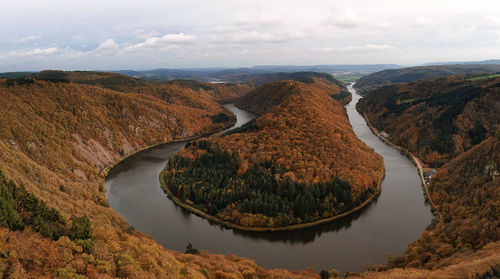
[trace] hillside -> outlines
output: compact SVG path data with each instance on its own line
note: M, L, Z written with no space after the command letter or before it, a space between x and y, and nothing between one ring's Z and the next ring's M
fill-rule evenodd
M433 223L419 239L409 245L408 251L397 265L430 268L440 267L460 262L460 257L479 249L492 247L493 243L500 240L500 221L498 217L500 209L500 134L484 141L442 167L432 179L430 188L431 196L443 214L443 223Z
M431 225L422 233L421 237L408 245L408 250L403 256L391 257L387 265L374 268L380 272L370 272L361 274L360 278L497 278L500 274L500 236L498 216L500 211L499 195L500 183L500 156L499 95L500 78L486 75L481 77L472 77L456 76L382 87L369 93L359 104L358 109L366 114L367 119L378 129L386 131L391 141L406 148L415 153L423 160L435 166L443 165L431 179L429 189L432 200L437 206L442 215L442 220L435 219Z
M326 93L336 100L344 104L349 103L352 97L343 83L337 80L330 75L321 73L307 72L299 72L297 73L284 73L259 76L259 81L265 81L269 80L269 82L276 81L288 80L290 79L297 82L305 83L310 87ZM248 110L260 114L270 108L280 103L282 95L288 92L281 90L272 91L276 87L270 87L262 86L260 90L255 90L243 96L237 100L237 104L238 104Z
M376 268L378 272L367 272L352 278L498 278L500 274L500 236L498 215L500 208L499 198L500 188L500 133L493 137L489 138L443 166L432 178L430 189L434 202L438 204L439 208L443 215L443 223L436 221L431 224L419 239L409 244L407 252L402 256L390 258L388 265Z
M229 102L247 93L256 87L252 84L244 83L229 83L225 84L217 83L204 83L191 80L178 79L165 82L152 82L117 73L84 71L75 71L69 72L48 70L35 73L9 73L8 82L26 83L35 80L42 80L46 81L67 83L69 82L96 86L124 93L131 93L151 95L164 100L170 103L178 103L180 104L188 102L192 106L197 106L203 109L205 104L211 101L209 97L221 103Z
M103 178L99 174L105 166L115 163L125 156L155 143L199 135L230 124L231 120L220 122L220 115L228 113L208 96L201 98L196 106L189 105L195 101L188 98L184 104L180 98L171 103L145 93L122 93L100 87L61 81L55 82L36 80L20 85L16 83L9 86L4 79L0 84L0 167L3 174L0 178L0 203L3 209L0 213L0 275L6 278L36 278L47 277L70 278L111 278L118 277L141 278L181 278L186 272L197 278L203 277L203 273L212 276L239 276L243 273L265 278L280 276L300 278L311 276L308 272L293 274L286 271L267 271L258 267L251 261L231 256L203 255L187 255L166 250L151 239L131 227L107 205Z
M458 75L475 75L500 72L500 64L461 64L459 65L441 65L429 66L413 67L397 69L387 69L364 76L359 79L354 86L357 89L363 94L368 93L369 91L381 86L390 84L410 82L420 80Z
M175 86L179 86L185 88L189 88L197 92L201 92L205 93L210 96L216 101L220 103L227 103L232 102L238 98L255 89L255 85L251 83L209 83L199 82L192 80L175 79L177 80L168 81L167 83Z
M315 86L295 81L283 81L267 84L246 95L236 103L240 107L257 112L259 116L253 121L238 129L217 137L194 142L169 161L164 177L168 191L186 204L221 220L247 228L258 227L273 228L316 221L338 215L356 207L378 192L378 186L384 172L382 159L354 135L343 106L324 91Z
M312 79L322 79L334 84L340 87L346 87L342 83L334 78L330 75L325 73L311 72L294 72L290 73L282 72L274 73L267 74L257 75L248 79L249 81L254 83L258 85L262 85L273 81L288 80L300 81L306 83L311 84L315 81Z
M365 113L368 120L379 130L388 133L391 141L412 151L425 162L433 166L439 166L466 151L483 140L493 135L500 127L500 78L469 78L461 76L433 79L389 86L385 86L373 91L360 101L358 109Z

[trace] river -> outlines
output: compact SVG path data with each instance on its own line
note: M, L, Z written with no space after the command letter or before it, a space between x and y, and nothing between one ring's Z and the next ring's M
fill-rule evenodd
M405 252L408 243L418 238L432 220L430 208L425 202L424 195L416 168L411 161L396 150L386 145L372 134L363 118L355 109L355 105L361 98L350 85L349 90L353 96L352 100L346 107L350 122L357 136L378 153L383 156L386 169L386 176L383 182L381 195L373 202L363 209L337 221L310 228L286 232L243 232L225 228L190 213L176 205L163 193L159 183L159 175L170 157L178 152L186 143L167 144L141 152L128 158L112 169L106 180L106 187L110 206L138 230L150 235L159 243L169 249L184 251L187 243L191 242L195 248L215 253L232 254L253 259L261 266L268 268L285 268L295 270L310 268L320 271L334 268L340 271L362 271L368 264L385 263L387 254L400 255ZM237 124L233 127L239 127L255 116L230 104L225 106L237 116Z

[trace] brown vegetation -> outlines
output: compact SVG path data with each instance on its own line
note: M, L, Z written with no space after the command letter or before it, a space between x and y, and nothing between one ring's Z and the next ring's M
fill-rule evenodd
M147 236L134 230L108 207L102 179L98 174L105 166L118 160L123 156L154 143L197 135L228 125L231 121L215 122L213 116L229 113L202 91L193 96L192 90L172 85L152 85L147 83L139 92L122 93L99 86L79 84L72 82L53 82L37 80L32 83L7 85L4 81L0 81L0 167L7 177L24 186L50 207L56 208L66 220L85 215L89 217L92 223L95 246L87 251L64 235L57 240L47 238L27 227L21 231L12 231L6 228L0 228L0 275L5 278L46 278L50 277L69 278L109 278L118 277L141 278L184 278L186 273L193 278L225 278L251 276L258 278L302 278L311 276L311 272L293 274L286 271L267 271L258 267L251 261L232 256L200 255L186 255L166 250Z
M433 199L438 206L443 216L443 223L435 222L418 240L410 244L408 251L397 265L432 268L447 265L453 261L453 257L445 259L455 254L466 254L485 247L492 243L500 240L500 141L493 137L486 140L442 167L431 181L430 190Z
M248 202L237 198L241 195L246 195L251 189L239 189L239 183L250 183L252 177L260 177L272 185L277 183L278 187L291 187L298 190L301 186L284 186L296 183L306 183L313 194L314 183L329 183L337 178L350 184L347 191L353 200L353 207L361 203L376 191L384 172L382 158L355 136L350 125L344 108L326 92L324 83L311 85L294 81L281 81L265 85L246 95L237 101L237 105L260 114L255 121L238 130L192 145L179 154L183 157L191 158L201 172L215 171L215 165L210 170L210 163L205 171L203 160L220 160L228 163L223 169L237 168L237 174L220 173L221 179L229 179L229 184L235 183L235 188L228 189L225 194L215 194L213 203L205 198L199 200L205 202L196 205L200 210L218 214L219 218L245 226L263 226L270 227L288 225L330 217L348 210L346 201L346 209L338 196L339 206L333 199L324 201L320 194L315 197L316 201L329 204L324 211L297 214L307 201L296 201L283 212L276 208L262 209L269 214L256 213L254 202L258 204L261 199L270 199L263 204L269 205L280 200L280 206L296 198L287 196L279 191L268 196L266 189L255 190L257 196ZM192 177L189 165L183 158L174 158L169 165L169 171L165 174L169 183L175 183L173 191L187 199L198 199L197 195L211 197L213 193L202 193L212 182L202 180L203 189L196 189L196 186L182 184L181 191L177 190L177 183L190 183L188 176ZM225 207L225 198L235 201ZM200 159L207 151L210 157ZM266 174L265 168L272 169L271 174ZM252 189L264 183L259 181ZM227 160L221 160L225 156L229 156ZM188 188L188 193L184 193L184 188ZM229 153L220 153L226 149ZM311 205L306 208L315 208Z
M428 66L412 67L397 69L389 69L380 71L362 77L355 83L354 87L362 94L367 93L381 86L400 83L406 83L421 80L442 77L446 77L458 75L474 75L490 73L496 73L500 71L500 65L496 64L469 64L467 65L444 65Z
M409 244L407 252L402 256L391 258L386 266L375 268L381 270L396 268L386 272L378 273L374 272L362 274L363 278L495 278L500 276L499 242L500 238L500 201L500 139L498 131L500 106L499 89L500 80L495 78L469 79L462 77L452 77L418 82L381 88L372 92L361 102L359 107L378 128L390 133L390 140L422 156L429 164L438 165L445 163L431 179L429 189L432 198L442 215L442 222L434 221L419 239Z
M469 80L462 76L427 80L404 84L383 87L373 91L360 101L358 108L365 113L369 121L379 130L390 134L390 140L396 144L404 147L414 153L425 162L433 166L439 166L455 157L494 134L500 127L500 78L494 79Z

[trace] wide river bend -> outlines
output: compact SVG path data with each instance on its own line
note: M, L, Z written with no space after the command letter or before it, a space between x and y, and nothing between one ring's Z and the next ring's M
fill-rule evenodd
M368 264L385 263L387 254L398 255L404 253L409 242L418 238L432 220L432 215L429 207L426 203L417 170L410 160L394 149L386 145L371 132L362 116L355 110L355 105L361 98L350 85L348 88L353 96L352 101L346 107L350 122L357 136L378 153L383 156L386 169L386 176L383 182L381 196L362 210L334 222L300 230L284 232L243 232L224 228L186 211L169 200L160 187L159 175L170 157L174 155L184 146L185 142L166 144L140 152L126 159L111 170L106 180L106 187L110 206L137 229L152 236L157 242L169 249L184 251L187 243L191 242L195 248L208 251L212 253L233 254L255 260L257 264L267 268L285 268L295 270L312 268L317 271L334 268L340 271L362 271ZM238 122L233 128L240 126L255 116L230 104L225 106L237 116Z

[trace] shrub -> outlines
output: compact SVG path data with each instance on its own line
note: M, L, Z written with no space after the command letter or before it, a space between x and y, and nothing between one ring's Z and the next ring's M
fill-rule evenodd
M70 239L74 241L77 240L82 240L91 239L92 237L93 230L90 219L86 216L82 216L73 220L73 222L70 233Z
M186 247L186 249L185 253L188 254L199 254L199 250L194 248L192 244L190 243L188 243Z
M320 274L320 278L323 279L329 279L330 277L330 275L328 271L324 270L323 270L318 274Z

